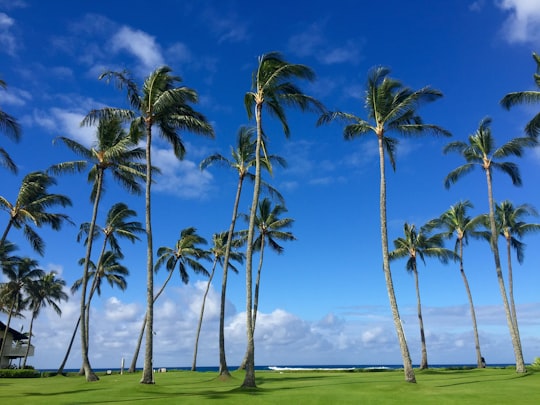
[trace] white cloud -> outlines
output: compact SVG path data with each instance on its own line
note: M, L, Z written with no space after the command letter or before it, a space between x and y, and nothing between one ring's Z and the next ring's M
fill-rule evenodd
M536 0L500 0L496 2L498 7L510 13L503 25L503 31L508 42L513 43L531 43L536 44L540 38L540 3Z
M9 54L10 55L14 55L17 47L17 42L15 36L11 31L11 30L15 23L13 19L6 14L0 12L0 49Z
M155 37L152 36L140 30L135 30L126 26L122 26L112 38L111 41L112 48L114 52L124 51L136 57L143 65L141 68L147 75L147 71L152 71L159 66L163 65L163 57L161 53L159 44L156 43Z
M29 101L33 98L30 92L21 89L10 87L8 87L7 91L2 92L2 103L6 105L20 106L24 106Z
M80 112L73 111L57 108L52 108L48 111L34 110L32 119L37 125L49 130L54 137L61 136L65 136L73 139L89 148L92 145L95 140L95 133L96 129L93 127L81 127L80 124L85 115Z
M243 42L249 39L248 26L243 19L241 19L236 13L232 12L226 13L209 8L204 13L204 18L210 30L214 32L218 37L218 43L227 42Z

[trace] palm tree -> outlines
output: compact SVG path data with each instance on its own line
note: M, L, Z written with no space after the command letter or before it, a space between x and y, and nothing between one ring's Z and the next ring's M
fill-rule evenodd
M476 132L468 137L468 143L461 141L452 142L444 147L444 152L457 152L463 156L467 163L455 169L448 174L445 180L445 187L448 188L464 175L470 172L478 165L485 171L488 195L490 229L491 233L490 243L494 258L496 273L506 315L516 361L516 372L521 373L526 372L518 331L514 324L507 296L506 289L502 273L498 245L498 233L495 220L495 206L493 197L492 182L493 170L498 170L510 176L514 185L522 185L518 167L515 163L506 161L498 162L497 160L512 156L520 157L523 153L525 147L532 146L536 144L533 138L516 138L512 139L499 148L495 148L495 142L490 129L491 119L485 117L480 123Z
M206 300L212 280L214 276L216 267L218 263L223 267L224 259L227 252L227 247L234 246L238 246L238 241L234 240L229 245L228 240L229 232L221 232L213 235L213 245L209 252L214 258L212 268L205 291L202 302L200 314L196 333L194 353L192 367L191 371L196 371L196 364L199 338L204 314ZM242 264L244 257L242 253L234 251L229 251L229 258ZM230 264L231 269L236 273L238 273L238 271L234 265Z
M277 241L292 241L297 239L291 232L283 230L292 226L294 220L290 218L280 218L280 215L288 211L285 206L278 204L272 207L271 201L267 198L263 198L258 205L258 214L255 220L255 224L258 234L254 242L254 250L259 252L259 261L256 281L255 285L252 326L254 335L258 308L261 274L264 258L264 252L267 244L275 253L282 254L284 249ZM240 367L244 369L247 359L247 352ZM243 216L246 220L250 218ZM244 236L246 232L241 232Z
M100 79L114 80L120 88L126 87L128 100L133 110L113 108L107 108L93 111L86 117L84 122L90 123L101 117L118 117L126 121L131 121L131 126L139 129L146 135L146 187L145 194L147 249L147 309L146 313L147 323L145 359L141 383L153 384L153 304L154 300L153 283L153 243L151 219L151 204L152 164L151 158L153 127L157 127L161 135L172 147L174 153L177 158L183 159L185 152L185 148L178 131L185 130L198 134L214 137L213 129L202 114L194 110L190 105L198 101L197 92L185 86L177 87L181 80L180 76L173 76L171 67L163 66L153 71L146 79L141 91L126 72L107 71L101 75Z
M508 110L515 105L524 104L536 104L540 103L540 91L522 91L520 92L512 92L507 94L500 102L503 107ZM525 131L528 136L536 138L540 135L540 112L538 112L525 127ZM536 73L532 75L537 88L540 88L540 56L533 52L533 58L536 63L537 67Z
M381 66L372 70L369 75L365 97L365 104L369 120L365 120L348 113L336 112L330 112L323 114L319 120L319 124L327 123L335 119L345 120L344 136L347 141L370 133L376 136L378 144L380 176L380 221L383 269L393 320L399 343L404 366L405 381L412 383L416 382L409 351L401 321L395 295L389 261L387 227L385 156L386 153L395 171L395 152L397 145L397 140L388 136L389 132L394 131L404 135L422 135L427 133L435 135L451 136L449 132L436 125L425 124L417 113L417 109L422 104L439 99L443 95L440 91L427 87L415 90L406 87L399 81L389 77L390 70Z
M97 225L94 226L94 239L100 234L104 235L101 252L98 259L98 268L103 262L106 252L107 245L110 246L112 253L116 254L118 259L123 257L118 238L123 238L133 242L140 240L137 234L143 233L144 229L139 221L127 221L132 217L136 216L136 212L132 210L124 203L115 203L108 212L103 229ZM72 336L62 363L56 373L61 374L69 356L76 333L78 329L81 317L80 316L74 328ZM88 245L88 234L90 227L90 223L81 224L79 233L76 241L80 241L85 234L86 236L84 243ZM92 295L97 286L98 278L93 277L93 283L91 287L87 304L86 319L88 320L89 313L88 306ZM89 265L95 269L95 265L92 263ZM88 280L92 277L89 273ZM88 332L88 321L86 327ZM79 280L82 284L82 279Z
M158 256L155 267L156 273L163 264L169 273L169 275L161 288L152 299L154 303L160 295L171 278L177 264L180 276L184 284L189 283L188 267L192 269L195 273L209 276L208 271L198 261L202 259L209 259L209 252L197 246L208 243L204 238L197 234L197 229L193 227L189 227L182 230L178 239L174 247L160 247L157 252ZM137 345L129 372L134 372L142 340L142 336L145 330L148 330L148 325L150 318L146 312Z
M529 233L540 231L540 224L532 223L526 223L524 220L526 216L538 216L538 214L532 206L525 204L515 207L511 202L506 200L495 206L495 220L497 228L501 236L503 236L506 242L507 261L508 269L508 292L510 303L510 307L515 329L519 333L517 317L514 299L513 284L513 277L511 253L512 248L515 250L518 261L521 265L524 259L524 254L525 244L518 239Z
M210 156L203 160L200 164L201 171L205 169L210 165L217 163L235 169L238 173L238 181L231 222L229 227L227 240L231 242L226 244L223 262L223 272L221 294L220 315L219 338L220 363L219 372L219 377L230 377L230 373L226 361L224 332L226 291L229 261L236 221L238 214L238 210L244 179L247 178L253 181L255 176L248 171L255 166L255 155L256 143L253 139L256 130L252 127L242 126L239 130L237 136L236 149L231 147L231 151L232 159L228 159L222 155L217 153ZM260 160L260 165L272 174L272 168L271 163L275 162L283 167L287 166L285 160L280 157L271 154L268 158L264 157ZM269 185L267 187L271 194L276 194L281 200L281 195ZM267 186L261 180L261 186Z
M428 225L429 228L444 228L443 234L448 238L455 237L455 242L454 253L459 256L460 267L460 271L466 291L470 308L474 334L477 363L477 367L481 368L485 367L481 351L475 311L473 300L466 274L464 270L463 257L463 247L468 244L469 236L476 238L489 238L485 233L479 229L482 224L482 215L472 218L467 214L467 210L474 207L470 201L466 200L453 205L438 218L431 221Z
M4 261L3 271L8 280L2 287L2 301L9 305L8 313L8 317L0 349L0 357L2 357L12 316L17 316L24 309L26 304L23 293L31 282L36 280L46 274L43 270L39 268L36 260L25 257L18 260L12 260L10 265L5 265Z
M42 309L48 305L60 316L62 312L58 304L61 301L68 301L68 296L63 290L66 283L63 279L56 278L56 272L52 271L29 283L26 289L28 296L28 308L32 313L29 331L27 348L22 367L25 368L31 344L33 325L34 320L36 319Z
M270 52L259 57L257 67L253 74L251 90L245 94L244 102L249 119L255 118L257 132L255 154L255 174L253 196L251 205L247 239L246 262L246 304L247 334L247 351L248 355L245 378L242 387L247 388L256 387L254 366L254 340L252 323L252 267L253 243L255 228L255 220L259 197L261 181L261 154L266 155L266 149L264 145L264 131L262 125L262 113L265 108L271 116L277 117L282 126L285 136L289 138L290 130L287 121L284 107L295 107L303 111L313 109L319 112L324 110L322 104L312 97L304 94L294 82L296 80L305 80L312 81L316 78L314 72L305 65L288 63L278 52Z
M453 252L443 247L443 234L427 235L426 230L421 228L417 231L414 224L410 225L406 222L404 225L404 237L400 237L394 240L394 250L390 252L389 260L394 260L400 258L407 258L406 270L414 275L417 303L417 311L420 329L421 345L421 356L420 369L428 369L427 351L421 305L419 282L417 267L417 258L420 258L425 264L425 257L430 257L435 258L445 263L454 256Z
M0 208L9 213L9 220L0 240L0 245L4 244L9 233L12 228L21 229L33 248L38 254L43 255L45 244L43 240L32 227L32 225L39 228L44 225L48 225L55 230L59 230L64 222L71 222L66 214L58 213L53 213L48 211L49 208L59 205L63 207L71 206L71 200L66 196L59 194L50 194L48 188L56 184L56 179L43 172L32 172L24 177L16 199L14 203L10 203L6 198L0 196Z
M64 137L57 138L73 151L85 160L61 163L53 166L49 170L58 173L69 171L81 171L91 163L91 168L88 174L88 181L93 184L91 195L93 202L93 211L88 231L88 235L94 235L98 210L104 188L106 171L110 172L115 180L130 192L137 194L141 192L139 179L145 179L144 164L138 161L144 157L144 150L137 147L133 142L134 130L129 134L122 128L121 121L115 118L99 120L97 127L95 146L90 149L71 139ZM86 248L86 254L84 263L81 290L80 318L85 320L86 300L89 267L94 238L89 238ZM81 347L83 367L87 381L95 381L99 379L92 370L88 357L88 349L86 343L88 339L85 323L81 323Z
M21 129L16 119L8 114L2 110L0 110L0 129L10 138L16 141L20 140ZM14 173L17 173L17 167L6 150L0 147L0 165L5 167ZM6 82L0 79L0 87L6 90L7 86Z

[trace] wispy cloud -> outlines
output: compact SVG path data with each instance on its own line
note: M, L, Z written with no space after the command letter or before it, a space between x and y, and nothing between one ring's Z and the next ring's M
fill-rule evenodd
M17 47L17 42L14 32L13 34L12 29L15 24L15 20L4 13L0 13L0 49L6 53L13 56L15 54Z
M142 64L141 68L146 72L154 70L158 66L163 65L164 61L159 45L154 37L140 30L135 30L126 26L122 26L111 39L111 44L113 52L119 52L124 51L133 56Z
M218 38L218 43L229 42L243 42L249 39L249 26L235 11L223 11L212 8L207 8L203 13L203 20L205 21L209 28Z
M536 0L498 0L496 3L498 7L509 14L503 25L503 33L507 41L511 43L529 43L536 44L540 39L540 3Z

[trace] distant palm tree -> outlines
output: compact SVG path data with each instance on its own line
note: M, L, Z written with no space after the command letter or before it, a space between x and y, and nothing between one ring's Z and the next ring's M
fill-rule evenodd
M469 237L489 239L489 235L480 229L484 217L480 215L473 218L467 215L467 210L473 207L469 200L465 200L453 205L438 218L431 221L428 225L429 228L444 228L443 235L448 238L455 237L455 242L454 253L459 256L460 266L460 271L464 284L468 298L472 321L477 361L477 367L482 369L485 365L481 352L475 309L472 296L467 278L464 270L463 259L463 247L468 244Z
M389 261L387 227L387 205L385 155L386 154L395 171L395 153L398 141L394 138L389 137L388 133L393 131L408 136L415 136L427 134L450 136L449 132L438 126L424 123L421 117L417 114L417 110L421 104L434 101L442 97L442 93L429 87L413 90L405 86L399 81L389 77L390 69L379 67L372 70L369 75L365 96L365 106L368 116L368 121L351 114L339 112L329 112L322 115L318 123L323 124L339 119L344 120L347 124L344 129L344 138L349 140L369 134L373 134L377 137L379 157L380 179L380 221L383 268L390 306L403 360L405 380L412 383L416 382L409 351L401 321L395 295Z
M93 202L93 211L88 231L88 235L94 235L98 211L105 182L105 173L109 172L115 180L131 193L139 194L141 191L140 180L144 180L146 176L144 172L145 165L139 161L144 157L144 150L135 146L133 139L137 133L133 128L131 133L127 133L122 127L120 119L103 119L98 122L94 148L89 148L69 138L63 137L58 138L71 150L81 156L83 160L61 163L53 166L49 169L55 173L80 171L91 165L88 175L88 181L93 184L91 195ZM80 318L85 320L88 275L94 238L89 238L86 249L81 288ZM95 381L99 379L92 369L88 357L88 350L87 346L88 336L84 321L81 325L81 347L83 367L87 381Z
M7 136L16 141L20 139L21 132L21 128L16 119L2 110L0 110L0 128ZM17 167L6 150L0 147L0 165L5 167L14 173L17 173ZM6 90L7 86L6 82L0 79L0 87Z
M56 179L43 172L32 172L24 177L15 202L11 203L5 198L0 195L0 209L9 213L9 219L6 227L0 239L0 245L4 244L9 233L12 228L21 229L35 251L42 256L44 253L45 244L43 240L37 233L32 226L39 228L45 225L49 226L55 230L59 230L64 222L71 222L66 214L49 212L49 208L59 205L63 207L71 206L71 200L66 196L59 194L50 194L48 188L56 184Z
M515 250L518 261L521 265L524 259L525 244L518 239L529 233L540 231L540 224L534 223L527 223L524 221L526 216L538 216L538 214L532 206L525 204L515 207L511 202L506 200L495 206L495 220L497 228L501 236L503 236L506 242L507 261L508 269L508 292L512 317L516 331L519 332L516 309L514 300L513 279L511 252L512 248Z
M489 210L489 221L491 234L490 243L494 258L497 278L506 315L516 361L516 372L521 373L526 372L519 335L519 331L515 327L507 296L506 289L502 273L498 245L498 233L495 220L495 212L492 185L492 176L493 170L498 170L510 176L514 185L522 185L518 167L515 163L506 161L498 162L497 160L511 156L521 157L525 147L533 146L537 143L531 138L514 138L499 148L495 148L495 142L490 129L491 119L485 117L480 123L476 132L468 137L468 143L461 141L450 142L444 149L444 153L456 152L463 156L467 163L455 169L448 174L445 180L445 187L448 188L466 174L472 171L475 166L480 166L485 171L487 186Z
M238 182L231 221L227 240L232 242L235 229L236 220L238 216L238 210L244 179L247 178L253 181L255 176L248 171L255 166L255 157L256 141L252 138L256 130L252 127L242 126L239 130L237 136L236 149L231 147L231 151L232 159L228 159L220 154L214 154L204 159L200 164L201 170L205 169L210 165L217 163L235 169L238 173ZM220 362L219 373L220 377L230 377L230 373L226 361L224 332L226 291L228 272L229 260L231 252L231 243L227 243L225 250L225 255L223 261L223 272L221 294L220 316L219 339ZM268 158L264 157L260 160L260 165L272 174L272 163L274 162L285 168L286 164L284 159L274 155L269 155ZM268 185L269 194L276 194L278 198L282 199L278 192ZM262 182L261 186L266 186L266 183Z
M428 369L428 364L427 351L421 305L419 282L417 267L417 258L420 258L425 264L425 257L430 257L435 258L446 264L454 256L453 252L443 247L443 234L428 235L425 229L421 228L417 231L415 224L404 223L404 237L400 237L394 240L394 250L390 252L390 260L394 260L400 258L407 258L406 270L414 275L417 301L417 311L420 329L421 345L421 356L420 369Z
M209 276L209 274L205 267L198 262L202 259L209 260L209 252L198 246L208 243L205 239L197 234L197 229L193 227L189 227L182 230L178 239L174 247L160 247L157 252L158 256L155 267L156 273L163 264L169 273L168 277L163 285L153 298L154 303L160 295L171 278L174 271L177 266L182 280L185 285L189 282L188 268L190 268L197 274ZM143 334L148 325L149 320L148 313L146 313L144 319L137 345L129 372L134 372L139 352Z
M92 111L85 119L84 123L91 123L103 117L115 117L131 122L131 126L140 130L146 136L146 181L145 200L147 244L147 308L146 312L147 324L145 359L141 383L153 384L153 304L154 300L153 285L153 241L151 215L151 200L152 166L151 156L153 128L157 127L161 136L170 144L176 157L182 160L185 154L185 146L177 131L184 130L198 134L213 137L214 133L212 128L203 115L193 109L191 105L198 101L197 93L192 89L182 86L176 86L181 82L181 78L171 74L172 70L169 66L163 66L154 70L145 80L141 90L126 72L107 71L101 75L99 79L114 80L121 89L126 87L128 100L133 110L110 108Z
M2 270L8 281L1 288L2 297L1 301L9 305L8 313L8 317L1 344L0 351L0 359L3 355L7 336L12 317L18 315L25 308L26 304L25 298L23 295L30 283L43 276L46 273L38 267L38 261L24 257L19 260L12 260L10 264L6 266L5 261Z
M204 313L206 300L212 280L214 276L217 264L220 264L223 268L224 258L227 252L227 246L238 246L237 240L234 240L230 245L228 242L228 232L213 234L213 245L208 252L213 256L213 264L203 297L196 335L194 353L192 367L191 371L196 371L196 364L199 339ZM243 263L244 256L242 253L234 251L229 251L229 255L230 259L240 263ZM238 271L233 264L228 264L236 274Z
M245 94L244 102L249 119L255 118L257 132L255 154L255 177L248 229L246 257L246 293L247 347L248 356L244 381L241 387L246 388L256 387L254 364L254 340L251 314L253 310L252 289L252 267L253 243L255 228L255 220L259 197L261 181L261 156L266 155L266 149L264 145L264 131L262 125L262 115L263 109L267 110L271 116L277 117L287 138L290 134L284 107L295 107L303 111L312 109L318 112L324 111L322 104L315 99L303 93L294 81L299 80L314 81L315 73L309 67L299 64L292 64L283 59L282 55L276 52L270 52L259 57L257 67L252 76L252 89Z
M508 93L500 102L502 106L508 110L515 105L526 104L540 104L540 91L525 91ZM527 135L536 138L540 135L540 112L538 112L525 127L525 131ZM538 89L540 89L540 56L533 52L533 58L537 66L536 72L533 76L534 81Z
M38 316L42 308L49 306L60 316L62 312L58 304L59 302L68 300L68 296L63 290L66 283L63 279L57 278L55 272L52 271L29 283L26 289L28 296L27 300L28 308L32 313L28 336L28 340L27 347L22 366L22 368L25 368L33 334L33 325L34 321Z

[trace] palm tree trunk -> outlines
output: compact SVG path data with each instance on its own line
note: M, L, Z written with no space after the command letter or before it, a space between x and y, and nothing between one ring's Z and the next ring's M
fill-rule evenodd
M261 240L261 247L260 252L259 263L255 288L254 300L253 323L252 321L253 335L255 332L255 328L257 316L258 308L259 294L261 274L262 269L264 252L265 243L264 236Z
M8 315L8 317L4 332L1 346L0 347L0 360L3 356L3 352L4 353L7 336L9 329L13 311L15 307L15 302L17 301L13 301L11 304L10 309ZM16 299L18 299L17 296Z
M475 342L475 346L477 361L477 367L480 368L486 367L481 354L480 344L478 331L475 310L473 300L469 285L468 280L464 271L463 260L463 243L462 239L459 240L460 258L460 271L465 287L468 298L471 313L471 317L473 326L473 330Z
M508 265L508 288L510 304L511 314L518 340L521 344L519 329L518 324L517 313L514 299L513 284L513 275L511 255L511 243L509 239L507 239L507 255L508 261L507 259Z
M256 212L259 199L261 176L260 154L262 139L262 104L258 102L256 105L256 117L257 135L255 155L255 174L253 196L249 219L246 254L246 322L247 344L247 356L245 377L241 388L256 388L254 364L254 354L255 348L252 321L252 313L253 309L252 302L252 274L253 244Z
M152 123L150 119L146 119L147 142L146 149L146 191L145 196L146 218L147 248L147 288L146 335L146 341L145 354L142 379L139 383L148 384L154 384L153 371L153 306L154 302L153 283L153 246L151 220L151 190L152 176L151 153L151 146L152 136L151 127Z
M225 318L226 292L228 273L228 269L230 254L232 243L236 220L238 213L238 209L242 188L244 176L240 174L236 193L231 222L228 232L228 236L224 258L222 284L221 292L220 311L219 340L219 356L220 360L219 373L219 377L230 377L230 373L226 361L225 344L224 328Z
M496 227L494 211L494 202L492 188L492 181L490 169L485 169L486 175L488 191L489 210L489 214L491 234L491 248L493 253L498 283L503 301L506 316L515 356L517 373L524 373L526 372L519 335L516 329L511 313L501 268L500 257L498 247L498 235Z
M389 261L388 239L387 232L386 201L386 189L383 134L378 135L378 143L380 167L380 210L381 232L381 238L383 262L383 270L392 314L401 352L404 368L405 381L415 383L416 381L408 347L400 318L394 290Z
M192 366L191 371L196 371L196 364L198 345L203 318L204 314L205 304L206 300L213 277L215 273L215 269L217 264L217 259L215 259L213 266L206 288L203 298L202 303L199 320L196 335L194 353Z
M422 315L420 293L418 271L417 273L416 263L414 263L414 267L413 271L415 280L415 286L417 298L417 311L419 323L420 330L421 346L421 356L420 369L427 369L428 367L427 351L423 321L423 317Z
M13 222L13 221L10 217L10 219L2 236L0 240L0 246L3 246L6 240L8 234L12 226Z
M58 374L62 374L67 361L77 332L81 319L80 314L76 324L69 344L65 355L63 360L56 373L58 376Z
M88 273L91 254L93 242L93 238L102 188L103 180L103 169L98 168L97 177L96 195L94 201L92 216L89 229L89 234L84 265L81 287L81 294L80 315L82 322L80 323L81 331L81 340L82 366L87 382L100 380L92 370L88 356L88 335L86 327L86 312L87 308L86 301L88 278Z
M32 315L29 331L27 346L25 354L23 361L22 367L23 369L26 367L27 359L28 357L31 344L33 327L33 323L36 316L36 315L35 311Z
M145 312L145 315L139 336L138 338L136 347L131 364L129 368L128 373L133 373L136 369L136 365L142 342L142 340L146 326L147 316ZM164 290L169 281L173 275L173 271L170 271L168 276L166 280L152 301L155 303L158 298Z

